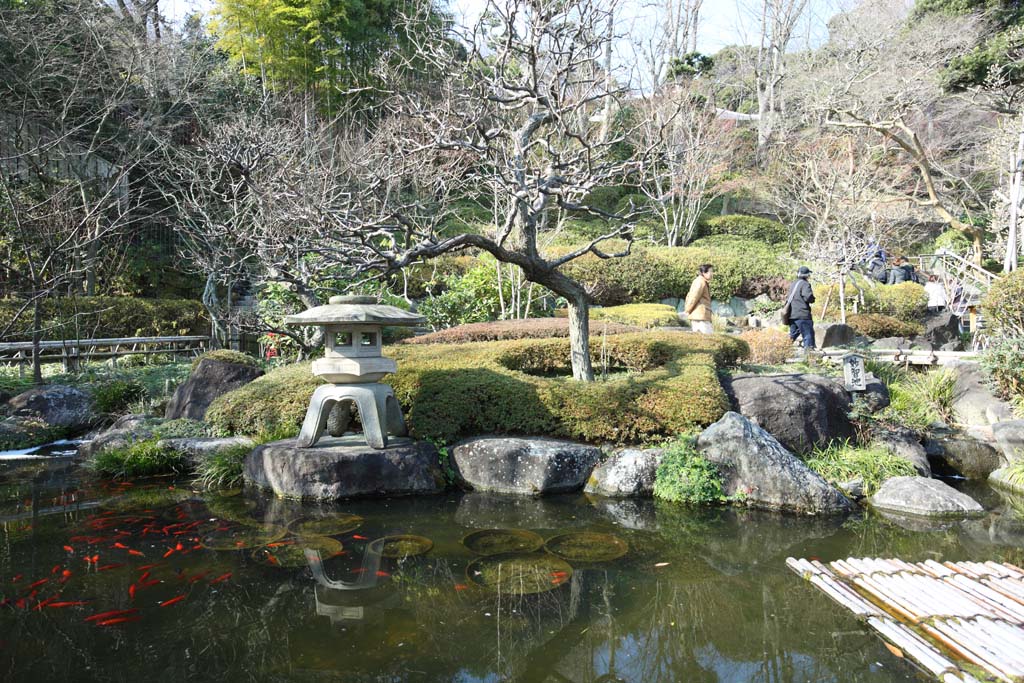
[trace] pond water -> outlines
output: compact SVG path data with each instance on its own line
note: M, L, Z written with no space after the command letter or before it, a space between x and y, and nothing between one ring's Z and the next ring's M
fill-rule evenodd
M286 502L245 492L216 495L193 493L187 481L155 480L130 484L97 480L79 467L55 460L0 464L0 681L430 681L471 682L752 681L764 682L924 680L855 620L784 567L785 557L897 556L908 559L1024 560L1024 505L1011 505L987 489L975 491L993 511L984 519L917 532L871 516L837 520L816 520L724 509L697 511L645 502L620 502L570 495L534 500L474 493L317 506ZM516 529L516 534L478 533L467 540L476 550L519 550L516 555L480 556L462 544L466 536L486 529ZM564 558L535 549L538 537ZM591 547L599 560L579 559Z

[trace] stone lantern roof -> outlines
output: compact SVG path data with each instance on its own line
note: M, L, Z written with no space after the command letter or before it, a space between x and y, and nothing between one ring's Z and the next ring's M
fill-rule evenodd
M424 323L426 318L394 306L381 304L378 298L371 296L332 296L327 305L318 306L297 314L286 316L285 324L315 326L338 325L353 325L412 326Z

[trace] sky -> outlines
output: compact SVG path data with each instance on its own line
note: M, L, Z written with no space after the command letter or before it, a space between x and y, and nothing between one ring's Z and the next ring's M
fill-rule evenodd
M727 45L753 42L756 33L755 6L759 4L758 0L704 0L698 34L698 50L710 55ZM805 26L794 47L799 48L820 42L824 37L824 24L837 10L837 3L842 0L809 0ZM650 30L653 13L648 0L622 0L629 28L637 32ZM162 0L161 7L165 16L176 23L193 11L207 11L213 5L213 0ZM486 0L449 0L450 7L456 15L465 17L466 21L474 21L486 4Z

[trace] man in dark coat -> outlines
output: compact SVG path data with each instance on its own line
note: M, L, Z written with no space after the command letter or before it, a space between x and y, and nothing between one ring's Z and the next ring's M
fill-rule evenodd
M798 270L798 279L791 285L788 297L790 305L790 338L794 341L801 336L805 350L816 348L811 305L815 300L812 288L808 280L812 271L806 266L801 266Z

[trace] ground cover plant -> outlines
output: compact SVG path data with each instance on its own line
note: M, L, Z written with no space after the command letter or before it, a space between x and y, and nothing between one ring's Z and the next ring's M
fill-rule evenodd
M729 406L716 369L736 363L747 354L746 344L734 338L677 332L651 332L643 334L621 334L591 341L591 353L596 369L610 374L593 384L571 380L567 338L446 344L404 344L385 350L398 361L398 371L383 380L392 386L406 413L412 436L449 443L462 436L492 433L560 436L592 442L640 443L670 436L717 421ZM321 382L310 374L308 363L279 368L245 386L218 398L211 406L205 419L218 434L256 434L297 431L312 393Z
M865 367L888 386L891 404L875 417L881 421L908 428L920 434L928 433L937 422L951 423L953 415L952 403L955 397L955 374L947 370L919 371L901 368L895 365L868 361Z
M661 462L656 472L653 494L656 499L677 503L693 505L702 505L722 502L725 498L722 482L717 468L698 453L695 448L694 439L690 436L682 436L666 444Z
M679 315L674 307L662 304L652 303L645 304L628 304L617 306L591 309L591 318L596 321L604 321L645 328L680 326Z
M88 463L97 473L114 478L130 478L169 473L183 473L189 468L188 460L180 453L160 445L158 439L147 439L133 442L122 447L105 450L97 454Z
M879 446L859 446L849 442L833 444L825 448L815 450L805 463L833 485L838 485L858 479L864 481L864 495L872 495L886 479L897 476L918 476L915 467L908 461L895 455L886 448Z

